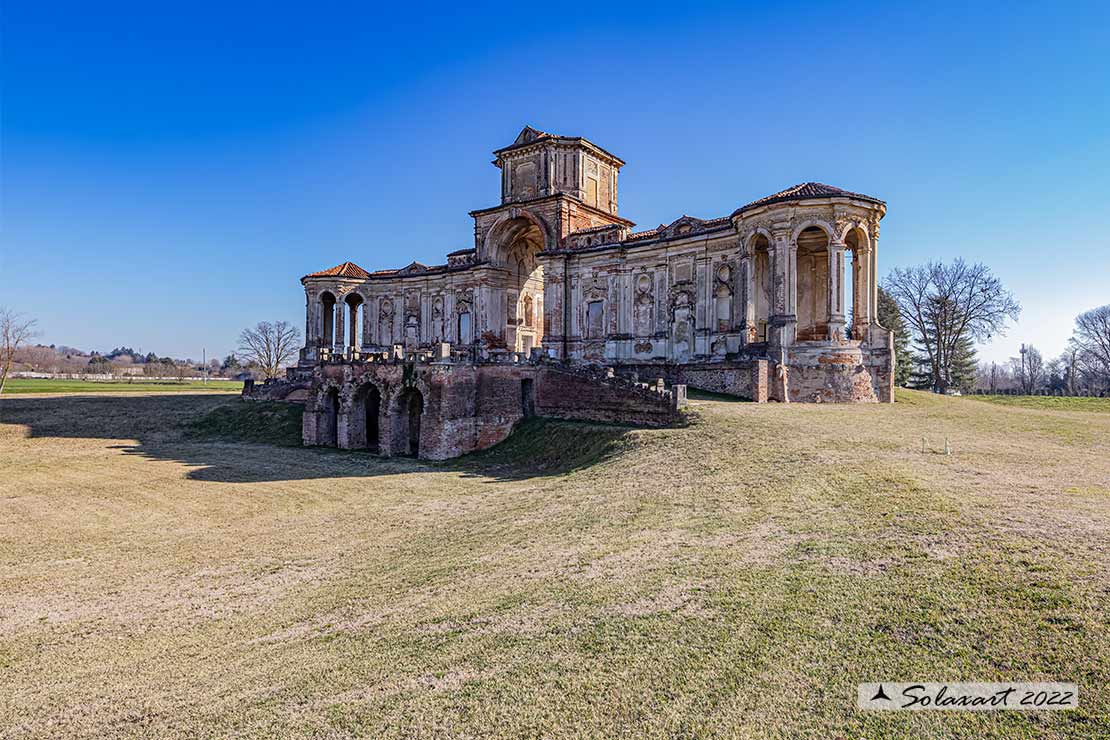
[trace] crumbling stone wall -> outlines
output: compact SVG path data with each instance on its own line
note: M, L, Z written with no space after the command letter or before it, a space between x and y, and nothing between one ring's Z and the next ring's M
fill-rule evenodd
M282 401L303 404L307 401L312 385L311 377L303 378L270 379L260 383L250 380L245 381L241 395L244 400Z
M679 384L705 391L730 395L761 403L769 400L769 362L761 359L712 363L620 365L621 374L635 373L640 380L662 377L669 384Z
M333 445L346 449L370 449L386 456L413 454L425 459L446 459L491 446L505 439L522 419L532 414L557 418L651 426L663 426L680 422L679 397L673 391L577 369L528 364L461 364L430 362L383 361L321 364L316 367L303 422L303 438L306 445ZM371 408L377 408L377 416L366 418Z
M856 343L844 342L842 347L832 350L825 348L819 350L797 345L790 348L785 382L789 400L795 402L855 403L868 402L893 402L893 379L891 356L888 351L872 349L865 352ZM776 365L773 372L781 385L782 368ZM781 396L781 388L774 395Z
M549 367L540 369L536 372L538 379L537 414L548 417L616 423L653 427L669 426L680 421L679 400L672 394L661 393L657 386L647 383L637 383L624 378L606 376L583 369Z

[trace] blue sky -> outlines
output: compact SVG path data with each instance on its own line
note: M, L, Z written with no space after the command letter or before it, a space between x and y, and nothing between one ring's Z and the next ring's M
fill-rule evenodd
M1110 3L813 4L749 3L591 6L325 3L4 3L0 302L39 318L43 341L106 351L119 343L178 357L231 352L242 326L280 317L304 326L300 275L350 259L368 269L441 262L445 253L473 243L469 210L496 204L500 182L489 152L510 142L523 125L591 139L622 157L621 212L645 229L687 213L710 218L799 181L816 180L882 197L889 203L879 248L880 269L960 256L988 263L1024 305L1021 323L981 350L982 358L1004 360L1025 340L1054 355L1062 349L1078 312L1110 301Z

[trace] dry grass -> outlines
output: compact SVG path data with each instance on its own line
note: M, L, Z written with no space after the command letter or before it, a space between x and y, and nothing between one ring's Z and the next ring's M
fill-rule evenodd
M186 425L226 399L180 395L112 398L8 398L0 406L0 736L339 736L1096 737L1110 730L1110 414L1007 406L909 393L895 407L764 406L716 401L695 401L696 423L684 430L641 431L568 424L534 424L501 449L446 465L380 460L367 455L198 439ZM1055 713L858 713L854 707L856 683L875 680L1071 680L1081 684L1081 710ZM955 454L940 454L947 436Z

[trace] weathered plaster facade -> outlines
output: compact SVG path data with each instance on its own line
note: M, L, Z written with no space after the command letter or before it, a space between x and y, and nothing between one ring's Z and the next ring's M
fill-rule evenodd
M884 402L893 401L893 336L877 323L877 243L886 205L876 198L817 183L804 183L742 206L729 215L705 220L687 216L639 233L618 211L619 173L624 161L585 139L552 135L526 127L511 145L494 152L493 164L501 170L501 204L474 211L474 246L448 254L446 264L429 266L414 262L402 269L368 272L351 262L305 276L306 342L301 354L300 375L317 368L319 386L309 400L319 409L330 369L320 375L325 363L355 365L366 359L438 351L440 361L486 363L510 360L613 367L618 374L638 373L761 401ZM383 444L395 452L394 432L382 429ZM322 439L306 422L306 439Z

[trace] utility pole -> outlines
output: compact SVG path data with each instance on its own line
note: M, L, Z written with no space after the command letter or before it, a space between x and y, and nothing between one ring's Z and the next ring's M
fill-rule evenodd
M1027 350L1023 342L1020 349L1021 361L1021 378L1022 390L1028 393L1027 386L1025 368L1025 358Z
M208 366L206 360L206 348L202 348L202 355L203 377L202 385L206 386L208 377Z

